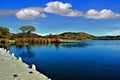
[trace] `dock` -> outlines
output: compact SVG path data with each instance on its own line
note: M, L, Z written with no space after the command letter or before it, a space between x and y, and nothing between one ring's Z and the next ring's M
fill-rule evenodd
M0 48L0 80L51 80L51 79L41 73L37 71L36 72L35 66L34 64L33 68L29 68L29 66L27 64L23 63L21 58L17 59L15 58L13 52L11 55L6 49L2 48Z

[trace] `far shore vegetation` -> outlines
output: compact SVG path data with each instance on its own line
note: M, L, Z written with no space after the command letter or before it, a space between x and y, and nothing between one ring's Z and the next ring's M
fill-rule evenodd
M56 43L56 42L58 43L63 41L63 42L67 41L65 42L70 41L77 41L92 40L120 40L120 36L96 36L83 32L67 32L59 34L51 34L44 36L33 33L37 30L36 29L34 26L22 26L18 29L22 32L16 34L11 32L10 31L8 27L0 27L0 43Z

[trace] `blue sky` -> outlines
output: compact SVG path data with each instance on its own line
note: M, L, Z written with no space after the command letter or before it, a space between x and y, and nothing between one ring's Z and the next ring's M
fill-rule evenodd
M20 32L19 29L20 26L25 25L32 25L36 27L36 33L44 35L51 33L54 34L71 31L72 32L86 32L95 35L119 35L120 33L120 0L0 0L0 26L5 26L10 28L11 32L17 33Z

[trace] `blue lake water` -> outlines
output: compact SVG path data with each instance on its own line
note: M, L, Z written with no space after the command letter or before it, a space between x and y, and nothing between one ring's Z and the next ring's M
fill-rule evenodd
M78 43L67 43L57 44L33 46L22 46L20 47L13 45L9 47L10 52L15 53L15 56L18 57L22 57L23 61L24 62L30 65L33 64L35 64L37 68L37 70L51 78L53 80L120 80L120 41L118 40L113 40L115 41L110 40L110 41L105 40L101 41L93 40L94 41L89 41Z

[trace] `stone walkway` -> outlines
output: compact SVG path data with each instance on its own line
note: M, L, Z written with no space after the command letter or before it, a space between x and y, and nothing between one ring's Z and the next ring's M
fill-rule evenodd
M13 55L9 55L11 54L5 50L7 49L0 48L0 80L51 80L49 78L33 69L30 69L28 65L27 65L21 61L16 59Z

